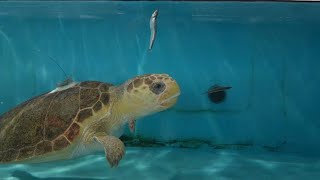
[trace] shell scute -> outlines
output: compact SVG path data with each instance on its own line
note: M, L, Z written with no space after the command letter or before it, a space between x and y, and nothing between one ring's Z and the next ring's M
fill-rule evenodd
M43 96L35 98L27 103L22 103L26 106L18 106L17 109L13 109L12 112L9 112L4 116L2 121L0 125L0 151L6 151L9 149L14 149L18 150L27 146L32 146L39 142L43 138L44 130L44 124L45 116L49 106L51 100L53 99L54 95L49 97ZM10 116L8 115L15 111L15 115Z
M8 162L16 159L19 153L19 151L11 149L7 151L2 153L3 155L3 157L1 161L4 162Z
M86 89L82 88L80 92L80 109L86 108L86 107L90 106L90 107L94 105L98 100L100 96L99 90L97 89Z
M60 150L66 147L70 144L64 136L62 136L58 137L54 142L54 146L53 147L54 151Z
M104 83L100 85L99 90L102 92L108 92L110 87L114 85L108 83Z
M35 152L35 155L40 155L45 153L50 152L53 150L52 143L51 141L44 141L40 142L39 144L37 144Z
M79 133L80 131L80 127L77 123L73 123L69 128L65 134L65 135L68 139L68 140L72 142Z
M99 111L102 107L102 103L99 101L94 105L93 109L95 112Z
M25 159L29 157L33 156L33 155L35 148L36 147L24 147L26 148L22 148L19 153L19 155L17 159L19 160L21 159Z
M82 122L89 117L91 117L93 115L92 110L91 108L87 109L84 109L79 112L77 119L78 122Z
M100 100L104 105L108 105L109 103L110 97L109 93L102 93L101 96Z
M51 105L51 107L47 115L47 119L45 125L45 139L48 140L52 140L56 137L61 134L69 127L77 113L79 109L79 99L78 101L79 93L79 88L71 88L66 92L65 92L59 96L60 97L54 99Z

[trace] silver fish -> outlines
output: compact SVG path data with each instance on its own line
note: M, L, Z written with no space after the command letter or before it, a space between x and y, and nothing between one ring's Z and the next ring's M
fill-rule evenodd
M150 37L149 50L151 50L153 46L156 36L157 30L157 21L158 11L159 13L158 9L154 11L150 19L150 29L151 33Z

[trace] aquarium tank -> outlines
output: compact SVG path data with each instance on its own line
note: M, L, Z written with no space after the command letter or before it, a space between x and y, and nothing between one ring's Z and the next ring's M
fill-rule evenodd
M312 180L320 178L320 15L320 3L312 2L282 1L88 1L10 1L0 1L0 180L109 180L113 179L144 180L212 180L269 179Z

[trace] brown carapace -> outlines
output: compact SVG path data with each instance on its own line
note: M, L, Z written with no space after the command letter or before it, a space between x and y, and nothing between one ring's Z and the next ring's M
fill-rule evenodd
M82 122L100 110L109 103L109 93L108 91L111 84L93 81L85 81L63 91L59 91L38 96L24 103L1 116L0 131L0 162L20 161L47 153L60 150L68 146L78 137Z

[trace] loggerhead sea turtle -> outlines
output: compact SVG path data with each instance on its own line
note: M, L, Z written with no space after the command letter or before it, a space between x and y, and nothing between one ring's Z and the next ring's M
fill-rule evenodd
M53 91L33 98L21 104L4 114L0 118L0 163L6 163L43 162L70 158L89 153L104 148L106 157L111 167L117 166L119 162L125 154L124 144L119 138L123 126L128 123L133 126L136 119L156 112L162 111L174 105L180 93L180 89L175 80L166 74L149 74L136 77L127 81L118 87L111 84L95 81L86 81L78 83L71 87L57 91Z

